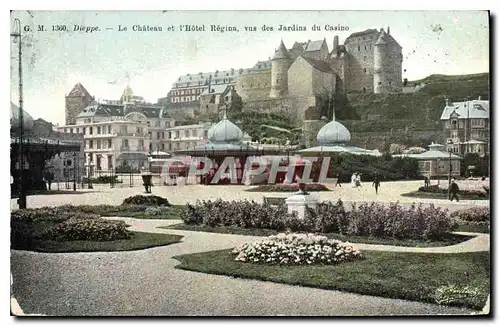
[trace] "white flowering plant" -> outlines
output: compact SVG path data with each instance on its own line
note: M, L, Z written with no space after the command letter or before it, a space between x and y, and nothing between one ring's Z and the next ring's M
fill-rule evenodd
M363 254L348 243L313 234L288 233L290 234L281 233L281 234L271 236L259 241L246 243L234 249L232 253L237 255L235 259L237 261L243 262L284 265L309 265L313 264L332 265L348 261L360 260L364 258Z

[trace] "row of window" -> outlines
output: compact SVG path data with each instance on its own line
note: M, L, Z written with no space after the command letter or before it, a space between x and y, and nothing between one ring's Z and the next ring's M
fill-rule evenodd
M194 137L198 137L198 130L194 129L192 130L184 130L184 138ZM171 139L180 139L181 131L176 131L174 132L169 132L168 134L168 138ZM208 137L208 130L204 130L204 136L205 138Z
M189 89L184 90L172 91L172 94L170 94L174 96L179 95L184 95L197 94L201 94L203 91L204 90L208 88L206 87L203 88Z
M450 129L450 125L452 129L456 129L458 124L458 129L464 129L465 127L465 120L460 120L454 119L450 121L445 121L445 128ZM485 127L486 125L486 119L470 119L470 122L471 126L476 127Z
M366 45L366 43L364 46L364 50L370 50L372 49L372 45L370 44L371 45ZM358 45L358 51L361 51L361 47L362 46ZM366 56L364 57L365 59L363 60L366 60Z
M174 97L171 99L171 103L189 102L199 100L200 98L200 96L188 96L184 97Z
M195 81L194 83L188 82L181 82L174 85L174 87L178 87L177 88L181 87L200 86L204 85L206 83L203 81L199 81L196 83ZM224 78L222 79L216 79L211 82L211 84L219 84L234 83L234 78Z

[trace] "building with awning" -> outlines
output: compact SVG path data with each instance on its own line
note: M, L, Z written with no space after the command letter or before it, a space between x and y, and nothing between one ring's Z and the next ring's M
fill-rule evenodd
M429 146L429 150L418 154L401 154L391 155L394 157L404 157L416 159L419 164L421 174L425 176L436 177L444 177L449 175L450 171L450 163L451 165L451 176L460 176L460 168L462 157L459 156L449 151L445 151L445 146L441 144L433 143Z
M10 170L12 178L11 190L13 194L18 194L20 187L20 180L21 168L23 171L23 182L27 192L35 190L47 189L44 179L44 175L47 170L46 165L51 165L50 161L53 161L56 156L63 161L65 167L71 166L71 176L67 176L74 182L79 182L79 176L84 173L79 168L79 160L83 142L83 138L71 136L66 137L61 133L52 130L52 124L40 119L35 121L30 114L23 110L23 131L21 135L19 107L11 102L10 121L10 157L11 159ZM21 166L21 155L23 158L23 166ZM21 140L23 145L23 149L21 153ZM58 176L53 176L56 181ZM68 172L70 168L66 168L66 172Z

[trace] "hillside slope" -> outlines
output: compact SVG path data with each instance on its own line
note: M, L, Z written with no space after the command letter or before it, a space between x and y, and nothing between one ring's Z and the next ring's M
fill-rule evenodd
M409 85L426 84L423 88L416 92L412 93L382 94L348 94L348 102L362 120L357 123L358 131L365 131L390 130L392 124L397 128L405 128L410 122L416 130L430 130L442 113L447 98L451 101L461 101L465 99L476 99L480 96L484 99L489 99L489 73L451 76L441 75L432 75L421 80L409 82ZM373 123L380 120L381 124Z

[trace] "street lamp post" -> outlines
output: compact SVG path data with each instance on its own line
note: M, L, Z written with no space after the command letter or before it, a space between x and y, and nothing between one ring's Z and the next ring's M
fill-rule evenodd
M452 173L452 160L451 162L452 149L451 145L453 145L453 141L450 139L448 139L447 144L448 144L449 158L449 166L448 183L448 197L450 197L451 177Z
M14 21L15 27L17 27L18 33L12 33L9 35L15 38L14 43L17 38L19 39L18 52L18 58L19 88L19 133L20 131L19 140L19 165L20 169L19 182L20 186L19 193L19 197L18 201L19 209L26 209L26 197L24 177L24 148L23 144L24 140L24 128L23 105L23 95L22 90L23 86L22 81L22 60L21 23L19 19L15 18Z
M76 162L76 152L73 152L73 190L76 191L76 174L77 170L76 172L77 167Z

